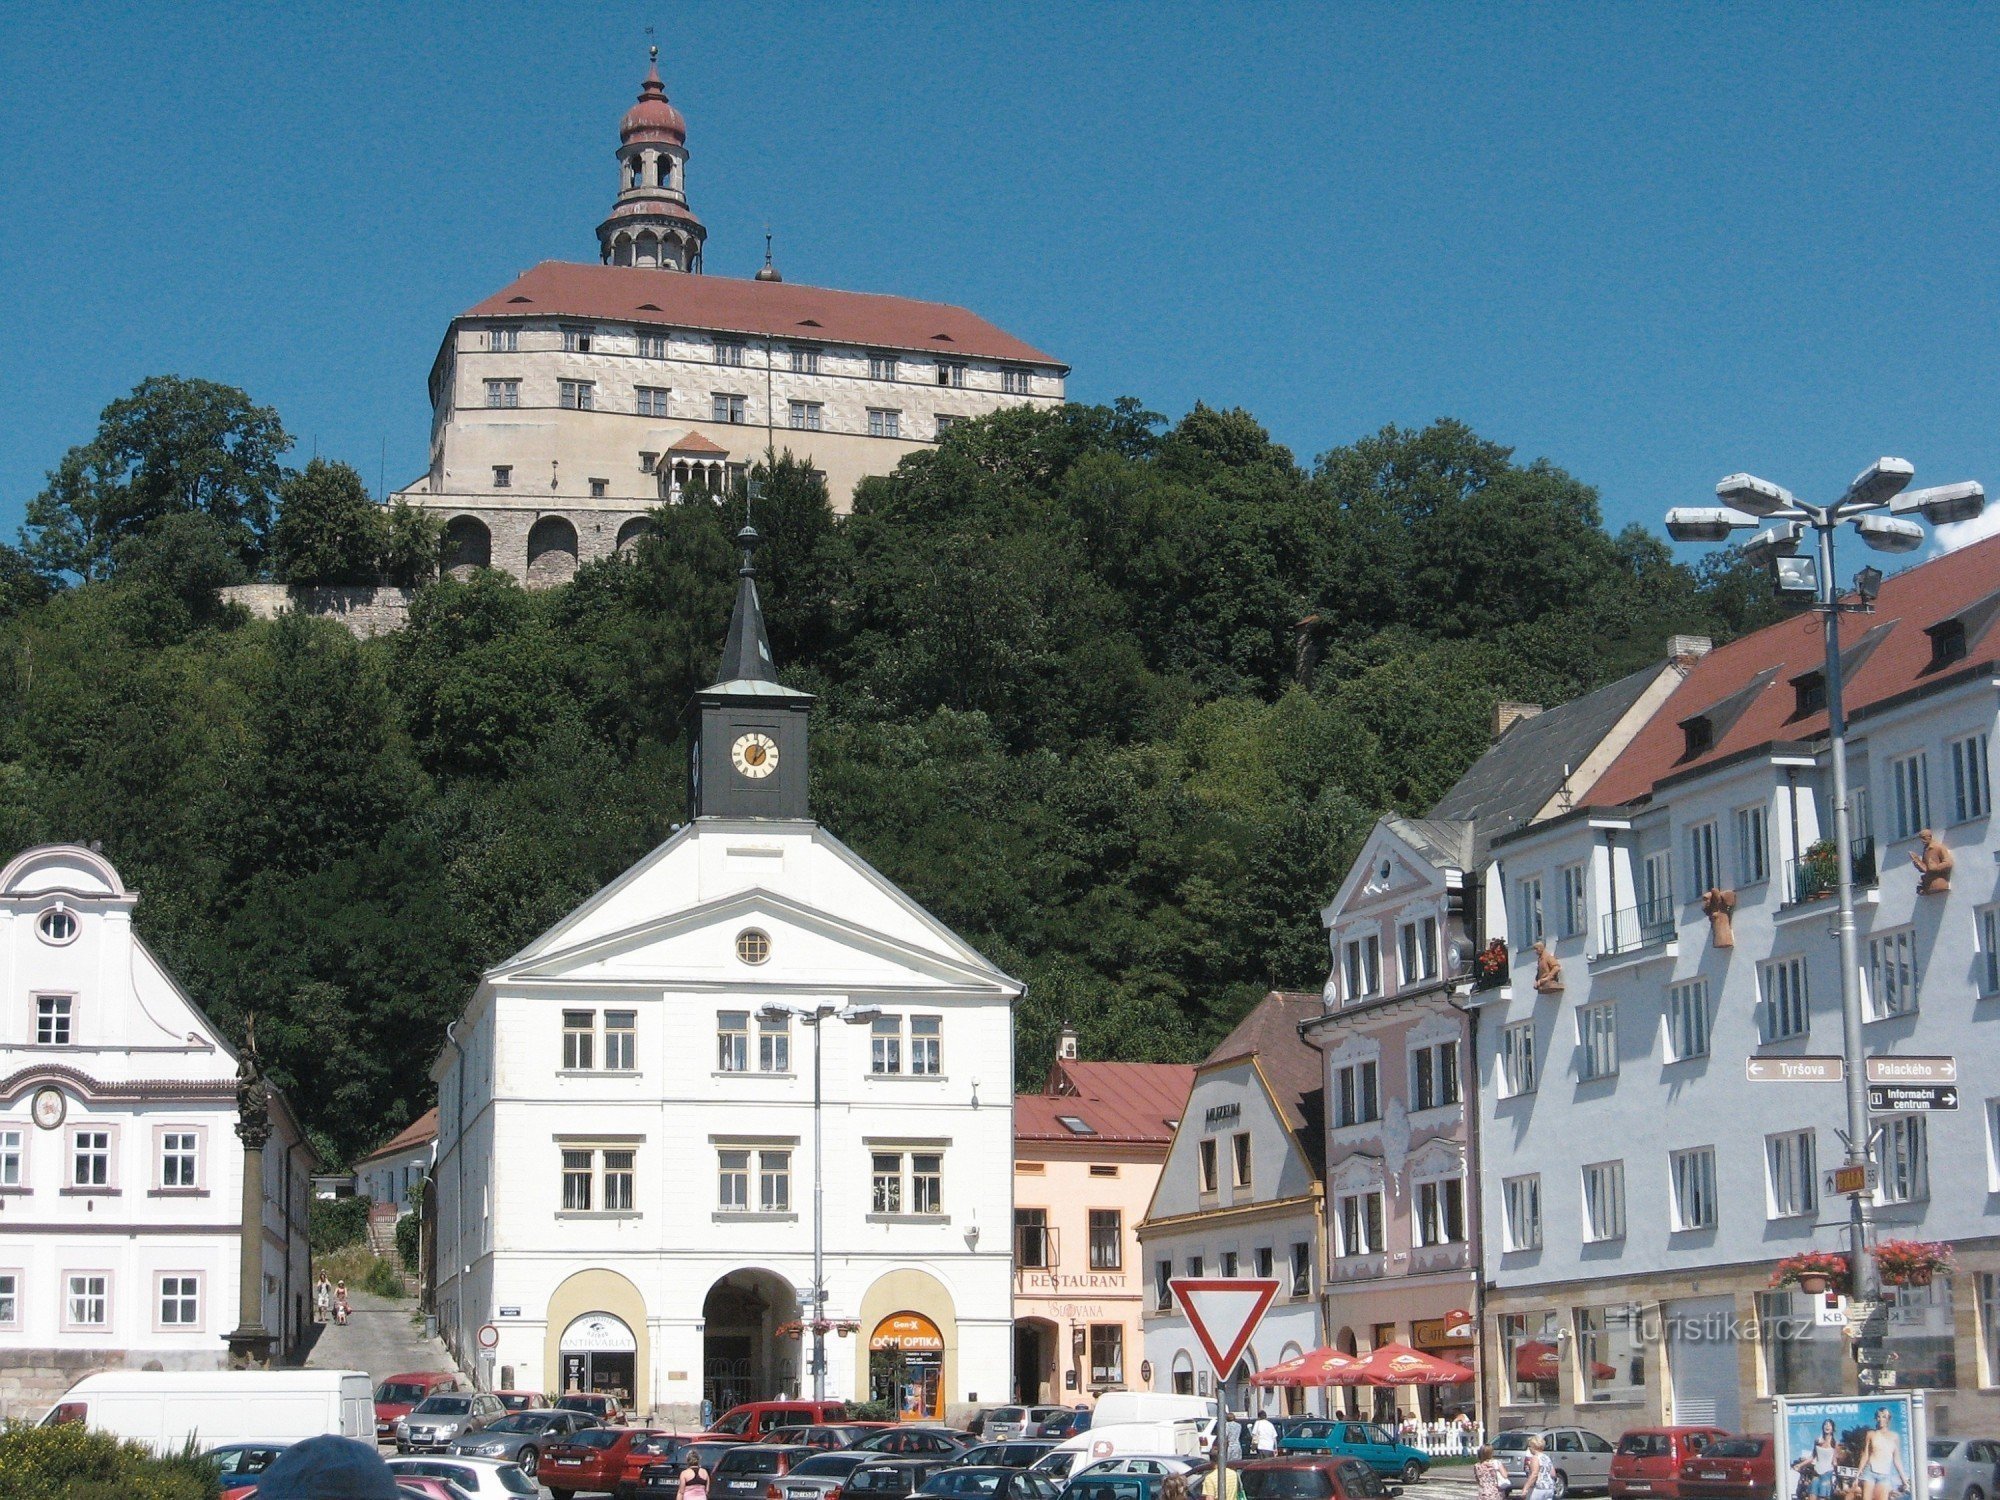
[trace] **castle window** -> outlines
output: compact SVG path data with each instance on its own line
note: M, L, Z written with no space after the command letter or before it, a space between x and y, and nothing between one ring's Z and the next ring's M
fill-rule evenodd
M584 353L591 351L593 330L589 327L567 326L563 328L563 347L566 352Z
M938 439L942 441L948 432L964 425L969 419L963 416L950 414L939 414L936 419L936 431Z
M594 383L587 381L565 381L560 382L560 405L567 409L591 411L594 406Z
M1027 369L1013 368L1002 368L1002 388L1005 393L1019 395L1027 395L1031 393L1031 374Z
M511 326L494 326L487 330L487 349L493 352L516 352L518 348L518 328Z
M591 478L589 482L589 490L591 498L605 498L608 494L608 481L601 478Z
M869 362L869 378L884 381L895 381L898 377L898 357L893 354L872 353L868 356Z
M712 420L719 423L741 424L746 421L746 401L743 395L715 393L712 398Z
M512 484L512 465L494 465L492 471L494 488L509 488Z
M640 357L662 360L668 358L668 336L664 333L640 331L637 335L637 346Z
M892 409L869 408L867 413L869 435L876 437L900 438L900 411Z
M717 339L714 344L714 362L719 365L732 366L739 366L743 365L744 344L737 340Z
M937 384L941 386L961 387L965 384L966 365L961 362L939 361L937 368Z
M667 389L641 386L636 389L636 408L639 415L647 417L664 418L668 416L668 397L669 393Z
M795 401L789 402L789 426L795 430L819 431L822 427L823 408L820 402Z
M488 408L517 408L519 404L519 381L515 379L485 380L485 403Z
M820 373L820 351L816 348L804 346L793 346L790 350L790 365L792 373L815 374Z

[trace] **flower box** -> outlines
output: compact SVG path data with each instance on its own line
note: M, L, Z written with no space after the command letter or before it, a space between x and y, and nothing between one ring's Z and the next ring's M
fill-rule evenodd
M1888 1239L1880 1242L1872 1251L1881 1280L1889 1286L1914 1287L1928 1286L1939 1271L1951 1271L1955 1262L1948 1243L1898 1239Z

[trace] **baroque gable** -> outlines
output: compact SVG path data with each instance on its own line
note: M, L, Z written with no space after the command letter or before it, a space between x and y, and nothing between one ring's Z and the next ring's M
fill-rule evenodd
M1446 874L1424 850L1398 832L1391 818L1378 820L1335 895L1321 913L1323 924L1334 929L1351 920L1381 917L1385 912L1413 902L1443 902L1447 892Z

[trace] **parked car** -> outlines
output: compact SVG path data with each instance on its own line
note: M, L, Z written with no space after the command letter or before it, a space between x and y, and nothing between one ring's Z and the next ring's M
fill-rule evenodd
M864 1463L874 1461L874 1455L850 1450L821 1451L796 1461L777 1486L777 1500L825 1500L840 1490L849 1474Z
M699 1436L668 1439L666 1458L647 1463L640 1473L637 1495L643 1500L677 1500L680 1482L679 1476L690 1454L702 1469L711 1474L723 1455L735 1447L743 1446L740 1440L732 1437L714 1438Z
M536 1497L540 1493L535 1481L524 1474L518 1465L491 1459L450 1456L395 1456L387 1460L388 1467L399 1482L410 1477L446 1479L474 1500L512 1500L516 1497Z
M459 1390L458 1376L446 1370L393 1375L380 1383L374 1394L375 1429L378 1442L391 1440L395 1423L432 1395Z
M253 1493L262 1473L289 1444L243 1442L223 1445L209 1451L205 1456L216 1465L219 1473L221 1494L231 1500L238 1500Z
M1057 1500L1058 1486L1044 1476L1032 1474L1021 1468L990 1465L954 1466L938 1469L916 1491L919 1496L936 1497L940 1500Z
M583 1413L542 1409L508 1413L478 1430L461 1434L450 1446L452 1454L516 1462L531 1478L539 1472L542 1456L553 1446L566 1441L584 1429L598 1427L596 1419Z
M975 1445L969 1435L957 1429L929 1426L895 1426L878 1430L850 1445L855 1450L902 1457L930 1457L948 1459Z
M1376 1423L1346 1420L1309 1420L1301 1422L1279 1437L1279 1454L1323 1455L1359 1459L1380 1475L1398 1477L1405 1483L1415 1483L1430 1465L1429 1456L1422 1450L1400 1441L1388 1427Z
M1245 1500L1388 1500L1403 1493L1399 1485L1387 1484L1367 1461L1350 1457L1301 1457L1254 1460L1239 1467Z
M1680 1500L1680 1469L1686 1461L1703 1451L1711 1442L1729 1435L1718 1427L1692 1425L1630 1429L1620 1436L1613 1456L1607 1488L1612 1500L1625 1500L1632 1496L1652 1497L1656 1500Z
M492 1392L510 1412L548 1408L549 1403L544 1393L536 1391L514 1390L501 1390Z
M755 1440L772 1428L827 1423L839 1423L847 1417L847 1406L841 1401L794 1400L748 1402L732 1407L713 1422L708 1429L711 1433L724 1434Z
M756 1440L767 1443L783 1443L814 1448L823 1451L842 1449L888 1425L880 1423L813 1423L769 1428Z
M602 1393L569 1392L558 1398L553 1404L554 1409L577 1411L596 1417L601 1425L622 1425L628 1420L616 1397Z
M1025 1438L999 1442L989 1442L963 1451L951 1461L952 1467L985 1466L1025 1469L1056 1446L1055 1440L1047 1438Z
M937 1454L923 1457L874 1458L853 1470L839 1491L843 1500L905 1500L916 1492L930 1476L943 1466L943 1458Z
M989 1441L1034 1435L1042 1423L1064 1413L1066 1408L1051 1405L1033 1406L1017 1406L994 1407L981 1429L980 1436Z
M404 1475L396 1481L399 1500L471 1500L466 1491L449 1481L426 1476ZM226 1491L222 1500L230 1500Z
M795 1445L752 1443L734 1448L724 1454L712 1468L708 1490L711 1500L767 1500L767 1491L776 1487L777 1481L788 1473L793 1464L812 1456L817 1450Z
M507 1414L496 1398L489 1393L472 1392L432 1395L395 1424L395 1444L399 1453L445 1451L464 1433L478 1430Z
M1540 1436L1552 1465L1557 1500L1573 1491L1601 1491L1608 1488L1614 1451L1613 1444L1597 1434L1581 1428L1514 1428L1497 1434L1492 1441L1496 1457L1502 1461L1517 1492L1524 1494L1529 1437Z
M1037 1431L1036 1436L1059 1440L1090 1429L1093 1414L1089 1408L1079 1407L1061 1412L1041 1423Z
M1698 1455L1683 1462L1679 1475L1680 1493L1684 1500L1767 1500L1776 1490L1774 1438L1767 1435L1728 1435L1709 1444Z
M1148 1462L1143 1459L1116 1459L1086 1468L1059 1491L1063 1500L1158 1500L1167 1475L1173 1472L1184 1472L1189 1475L1190 1493L1196 1489L1196 1475L1205 1471L1206 1465L1191 1465L1184 1468L1169 1468L1163 1463L1144 1469L1132 1468L1127 1465Z
M551 1445L546 1449L538 1478L558 1500L564 1500L578 1492L606 1493L627 1500L636 1493L645 1468L673 1453L673 1434L653 1429L616 1428L599 1425L578 1432L562 1442Z
M1931 1500L1993 1500L2000 1495L2000 1442L1985 1439L1937 1438L1929 1442L1927 1452L1928 1493Z

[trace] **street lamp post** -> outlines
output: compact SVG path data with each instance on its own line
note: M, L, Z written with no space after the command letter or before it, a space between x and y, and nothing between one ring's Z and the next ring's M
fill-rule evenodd
M1875 550L1904 553L1922 545L1925 535L1914 514L1936 526L1972 518L1984 508L1984 490L1976 481L1904 493L1915 471L1905 460L1884 457L1865 469L1833 504L1813 505L1772 483L1747 474L1730 475L1716 486L1722 508L1675 508L1667 513L1668 532L1678 541L1717 541L1769 518L1777 523L1744 546L1745 557L1770 566L1780 598L1806 599L1822 617L1834 829L1846 1119L1846 1164L1860 1170L1863 1190L1849 1192L1848 1232L1851 1287L1857 1301L1871 1308L1855 1340L1859 1383L1864 1393L1874 1388L1875 1366L1866 1356L1880 1344L1885 1322L1876 1306L1880 1282L1868 1250L1872 1229L1873 1156L1865 1071L1862 1001L1853 884L1851 814L1839 621L1841 613L1871 610L1879 573L1859 584L1857 600L1845 601L1835 583L1834 533L1841 523L1851 521L1862 541ZM1817 533L1816 557L1800 551L1807 528Z
M813 1399L817 1402L826 1400L825 1312L826 1294L824 1267L822 1061L821 1038L822 1022L831 1017L853 1025L871 1024L881 1013L879 1006L835 1006L826 1002L811 1008L774 1003L759 1007L759 1021L800 1020L813 1034L813 1255L809 1321L812 1337L810 1364Z

